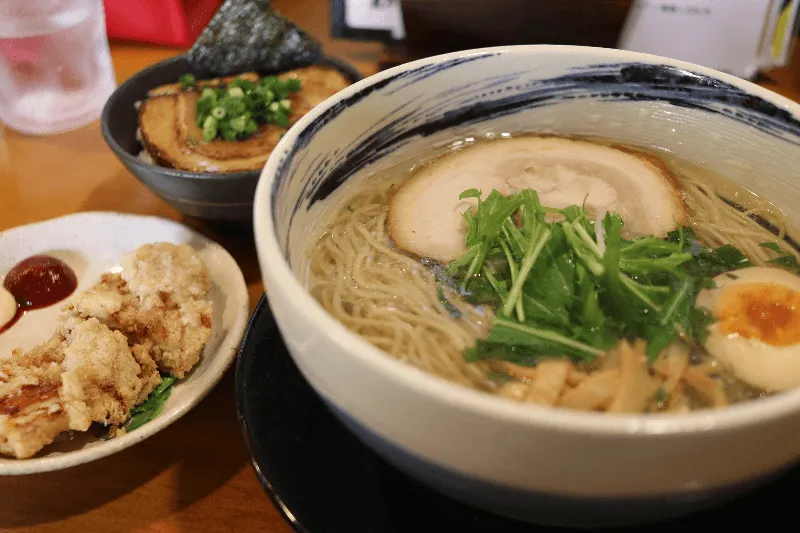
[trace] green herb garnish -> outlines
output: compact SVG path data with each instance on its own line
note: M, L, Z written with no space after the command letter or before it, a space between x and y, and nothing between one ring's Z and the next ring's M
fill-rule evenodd
M705 343L708 333L708 327L714 323L716 319L710 311L704 308L694 307L690 313L690 322L691 326L690 333L692 339L701 344Z
M793 254L789 253L784 250L777 244L773 242L765 242L760 244L760 246L771 250L778 254L776 257L768 261L768 263L779 266L791 271L796 274L800 274L800 264L798 264L797 257Z
M291 94L299 91L301 87L300 81L296 79L281 80L274 76L265 76L256 81L252 81L239 78L232 80L228 85L217 87L206 86L202 90L196 104L197 124L202 130L202 136L205 141L211 141L218 137L231 141L241 140L255 133L259 125L270 123L286 128L290 125L289 117L292 111L292 101L288 98ZM185 89L195 87L196 83L192 75L184 75L181 79L181 87Z
M713 276L750 265L748 259L736 248L728 245L713 249L702 245L690 228L680 228L663 240L650 236L628 240L622 237L624 222L616 213L607 213L598 227L593 216L581 206L558 209L542 206L535 191L527 190L506 197L493 190L484 200L480 191L472 189L463 192L459 198L478 198L477 209L465 211L467 252L447 266L447 272L459 286L469 301L494 303L498 314L489 336L464 354L468 360L501 359L521 364L534 364L538 357L568 356L578 361L591 361L623 339L648 341L648 357L653 360L663 348L675 341L702 343L713 317L707 310L696 307L695 300L700 291L713 285ZM558 221L548 221L547 214L561 214Z
M165 404L170 396L172 387L177 378L170 376L163 378L162 383L152 391L145 401L131 411L131 417L124 427L128 433L135 430L159 416L163 410Z

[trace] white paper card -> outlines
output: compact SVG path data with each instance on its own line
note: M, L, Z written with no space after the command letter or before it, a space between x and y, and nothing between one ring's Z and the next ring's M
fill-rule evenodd
M351 28L375 30L386 30L391 32L393 38L399 40L404 38L405 34L400 0L345 0L345 23Z
M745 78L752 78L759 70L763 35L771 12L772 0L636 0L632 6L618 44L621 49L649 53L687 61L730 73Z

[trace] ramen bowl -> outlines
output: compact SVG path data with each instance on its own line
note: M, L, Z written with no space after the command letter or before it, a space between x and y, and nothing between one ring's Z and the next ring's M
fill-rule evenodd
M466 51L419 60L371 76L335 95L299 121L282 139L261 174L255 196L254 223L257 250L270 305L290 353L306 379L347 427L389 463L441 493L484 509L534 523L590 527L642 524L684 515L730 499L794 466L800 452L800 389L718 409L703 409L681 414L621 414L585 412L517 403L446 381L393 358L343 326L308 294L302 276L314 230L346 191L370 186L367 177L402 164L415 165L429 149L528 132L597 137L631 146L654 148L716 171L767 198L788 214L792 226L800 225L800 181L793 176L800 156L800 106L746 81L699 66L665 58L617 50L562 46L516 46Z

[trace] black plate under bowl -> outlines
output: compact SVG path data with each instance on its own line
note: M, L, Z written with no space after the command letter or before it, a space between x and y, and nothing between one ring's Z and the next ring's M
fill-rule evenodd
M439 495L385 463L346 429L331 413L301 375L287 351L266 301L262 296L248 325L236 365L236 390L238 417L245 445L258 478L271 499L296 531L303 533L408 533L424 531L450 532L533 533L555 532L563 529L521 523L473 508ZM701 531L730 530L742 525L757 523L768 530L779 523L794 523L794 506L791 501L800 491L800 469L794 469L773 482L733 502L681 519L652 526L623 529L629 532L656 532L681 531L696 527Z
M135 104L146 97L147 91L159 85L175 82L190 69L185 55L178 55L155 64L138 72L122 83L111 95L104 106L101 116L101 130L107 144L129 171L157 195L177 210L187 215L224 223L230 223L251 230L254 194L261 170L233 172L194 172L164 167L148 163L138 157L142 147L136 137L138 114ZM364 78L354 66L335 58L324 57L315 63L330 66L342 73L354 83ZM198 78L210 77L196 71Z

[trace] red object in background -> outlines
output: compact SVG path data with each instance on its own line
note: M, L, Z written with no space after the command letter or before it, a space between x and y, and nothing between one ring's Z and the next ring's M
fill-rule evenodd
M205 27L222 2L222 0L104 0L107 31L109 39L119 39L182 47L189 47Z

